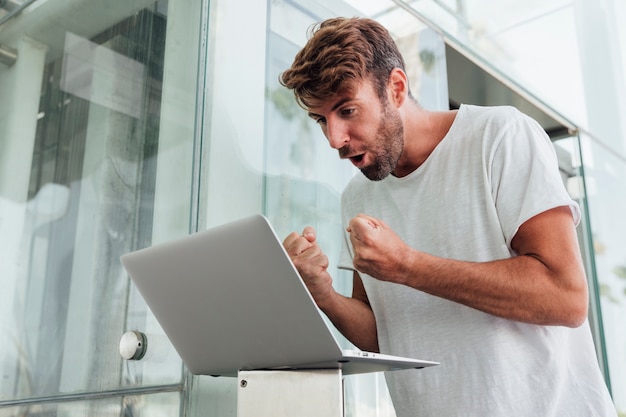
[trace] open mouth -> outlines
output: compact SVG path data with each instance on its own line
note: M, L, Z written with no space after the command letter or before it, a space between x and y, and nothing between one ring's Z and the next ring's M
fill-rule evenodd
M364 159L364 154L359 154L361 155L356 155L349 158L350 160L353 164L358 166Z
M361 168L362 165L366 163L366 157L367 151L361 149L362 153L356 154L359 150L351 149L347 146L338 150L340 158L350 160L351 163L358 168Z

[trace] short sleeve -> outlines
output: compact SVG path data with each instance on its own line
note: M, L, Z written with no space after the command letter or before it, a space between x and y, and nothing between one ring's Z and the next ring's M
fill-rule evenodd
M490 154L490 175L493 197L508 247L522 223L547 210L561 206L570 207L575 225L579 223L581 215L579 206L568 194L561 178L554 148L548 136L537 122L515 110L515 116L503 125L500 136Z

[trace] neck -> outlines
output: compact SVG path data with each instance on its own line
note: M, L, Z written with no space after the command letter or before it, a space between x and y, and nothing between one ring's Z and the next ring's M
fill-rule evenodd
M402 156L394 172L394 176L401 177L408 175L424 163L436 147L441 142L448 132L457 114L457 110L437 112L428 111L415 104L403 112L404 128L404 148Z

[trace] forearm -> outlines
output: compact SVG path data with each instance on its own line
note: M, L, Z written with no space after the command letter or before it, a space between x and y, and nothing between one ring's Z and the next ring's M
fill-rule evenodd
M587 313L587 289L584 277L578 276L574 279L559 279L562 276L580 275L580 268L572 267L570 271L553 271L538 259L528 255L497 261L480 263L466 262L440 258L419 252L413 251L409 257L405 269L399 276L398 282L430 294L451 300L496 316L527 323L546 325L560 325L575 327L583 322Z
M353 289L353 297L349 298L340 294L333 288L332 279L327 270L328 266L328 259L317 244L314 229L310 227L306 227L301 235L295 232L288 235L283 244L293 263L297 269L316 303L341 333L356 346L361 349L376 352L378 351L378 345L375 318L360 280L355 272L353 277L356 283Z
M319 307L328 317L336 328L352 343L360 349L372 352L378 352L379 350L375 318L370 306L365 302L359 299L346 297L338 293L334 293L334 295L326 298L324 302L318 303Z

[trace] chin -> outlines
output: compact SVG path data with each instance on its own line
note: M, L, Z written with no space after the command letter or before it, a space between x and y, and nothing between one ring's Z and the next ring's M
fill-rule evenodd
M372 181L380 181L384 179L390 175L390 172L381 172L380 170L376 170L374 171L370 170L362 169L361 172L365 177Z

